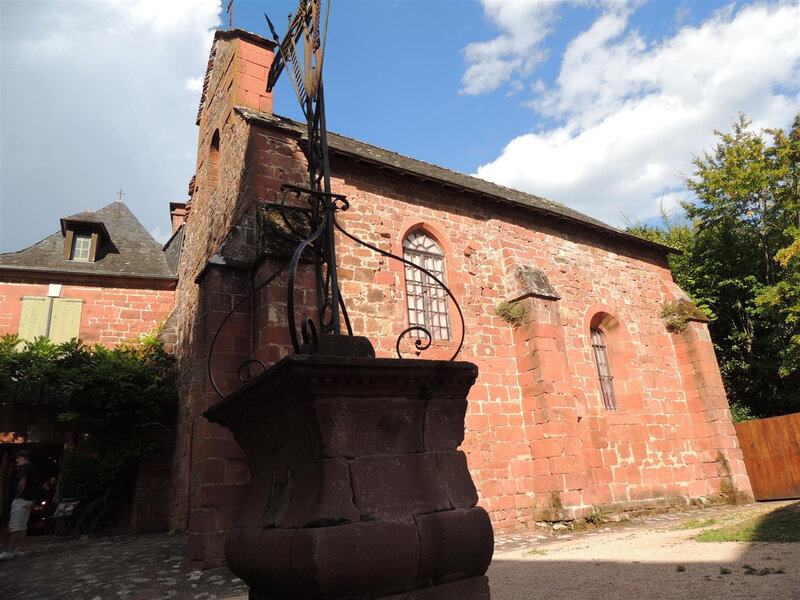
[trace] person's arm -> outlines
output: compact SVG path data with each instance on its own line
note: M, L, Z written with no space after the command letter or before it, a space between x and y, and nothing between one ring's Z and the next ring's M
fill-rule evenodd
M30 469L27 464L23 464L20 468L19 475L15 492L15 498L21 497L21 496L24 491L26 486L27 478Z

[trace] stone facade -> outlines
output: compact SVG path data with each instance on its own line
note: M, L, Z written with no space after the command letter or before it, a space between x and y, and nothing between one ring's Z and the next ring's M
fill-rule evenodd
M606 513L655 508L750 493L750 488L706 324L692 319L680 333L668 332L660 312L665 304L685 298L668 271L666 248L635 239L560 205L418 162L346 138L331 136L333 192L345 194L352 208L338 215L344 229L380 249L401 255L403 241L412 231L425 231L444 251L445 279L463 311L466 334L459 359L475 363L480 372L468 398L464 451L483 506L497 529L523 528L532 521L582 518L600 510ZM238 365L254 358L269 366L291 351L286 325L285 274L247 299L249 292L270 278L287 259L271 243L262 206L278 199L282 183L307 184L303 127L271 114L271 98L251 91L265 88L273 43L237 30L217 33L199 116L198 172L186 224L178 290L181 413L173 481L172 526L189 530L191 557L209 566L221 563L224 537L240 508L249 476L239 448L224 429L205 420L202 413L220 399L209 381L206 359L213 339L212 373L223 394L236 390ZM394 357L396 338L408 325L404 266L339 235L337 248L341 286L355 334L370 337L378 357ZM602 332L607 346L618 410L606 410L590 335L592 328ZM424 358L449 359L461 340L456 306L449 305L454 340L434 342ZM510 323L495 315L504 300L522 306L520 322ZM314 297L301 273L299 314Z
M20 333L22 337L43 335L47 330L51 339L62 342L77 336L87 344L97 343L110 347L152 332L167 319L173 309L175 298L177 254L182 233L176 233L180 222L181 204L172 204L173 236L166 250L149 234L124 203L117 201L94 212L90 210L61 219L61 230L21 251L0 254L0 335ZM84 256L75 256L75 238L82 238L86 244ZM32 308L37 300L48 300L51 305L41 310ZM59 315L54 303L75 306ZM26 317L25 303L30 299L33 303Z
M99 285L66 284L62 286L60 297L84 300L80 323L80 337L88 345L99 343L107 347L113 347L124 341L136 339L139 335L152 333L166 318L173 309L175 289L148 289L134 283L131 288L114 282L107 281ZM49 283L6 280L0 284L0 335L18 332L22 298L28 296L47 297ZM57 280L57 276L50 279Z

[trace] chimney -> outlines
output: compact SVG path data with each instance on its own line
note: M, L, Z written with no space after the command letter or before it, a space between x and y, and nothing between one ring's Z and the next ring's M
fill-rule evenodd
M185 221L188 213L187 206L185 203L170 202L170 213L172 229L171 235L174 235L177 230L181 227Z
M271 114L273 110L273 94L266 92L267 78L272 62L276 45L274 42L240 29L216 31L209 59L197 120L198 125L208 118L228 113L233 106L243 106L255 110ZM213 106L222 102L225 107Z

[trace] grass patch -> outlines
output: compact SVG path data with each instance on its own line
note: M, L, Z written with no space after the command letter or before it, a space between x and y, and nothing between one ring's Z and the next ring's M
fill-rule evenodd
M755 568L748 564L742 566L745 575L752 575L763 576L773 574L785 574L784 568L774 569L767 567L760 569Z
M695 529L709 527L718 523L717 518L710 518L705 520L692 519L683 523L678 524L670 528L670 530L676 530Z
M698 541L707 542L741 541L746 542L800 542L800 504L793 504L775 510L769 513L722 527L705 531L694 538Z
M524 555L528 556L537 555L546 555L548 551L537 549L532 549L525 552L524 551Z

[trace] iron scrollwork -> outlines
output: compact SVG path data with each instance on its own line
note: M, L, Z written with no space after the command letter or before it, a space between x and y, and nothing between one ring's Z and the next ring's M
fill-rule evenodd
M212 368L214 347L222 329L234 313L257 292L288 270L286 309L289 332L295 353L313 354L319 350L321 336L340 336L344 325L349 336L353 336L353 331L339 287L336 256L335 231L381 255L421 271L444 290L457 310L461 321L461 339L450 360L454 360L464 344L465 324L463 313L454 296L444 282L422 266L363 241L345 230L336 219L337 212L348 210L350 206L345 196L331 192L330 171L322 76L322 69L330 1L320 0L300 0L297 11L290 21L286 35L281 41L268 17L268 25L277 44L277 51L269 72L267 91L271 91L281 73L288 67L289 76L306 120L308 145L307 150L309 187L283 184L279 202L261 204L273 235L294 247L291 258L235 306L225 318L214 336L209 349L207 368L212 386L219 395L224 397L215 380ZM296 299L297 275L301 264L311 263L315 276L316 315L302 317L298 336ZM403 358L400 348L402 340L408 335L416 334L415 348L419 353L429 348L434 340L431 331L420 325L414 325L401 332L395 345L398 357ZM263 362L251 357L241 365L238 376L243 383L253 377L253 368L264 371L266 367Z

